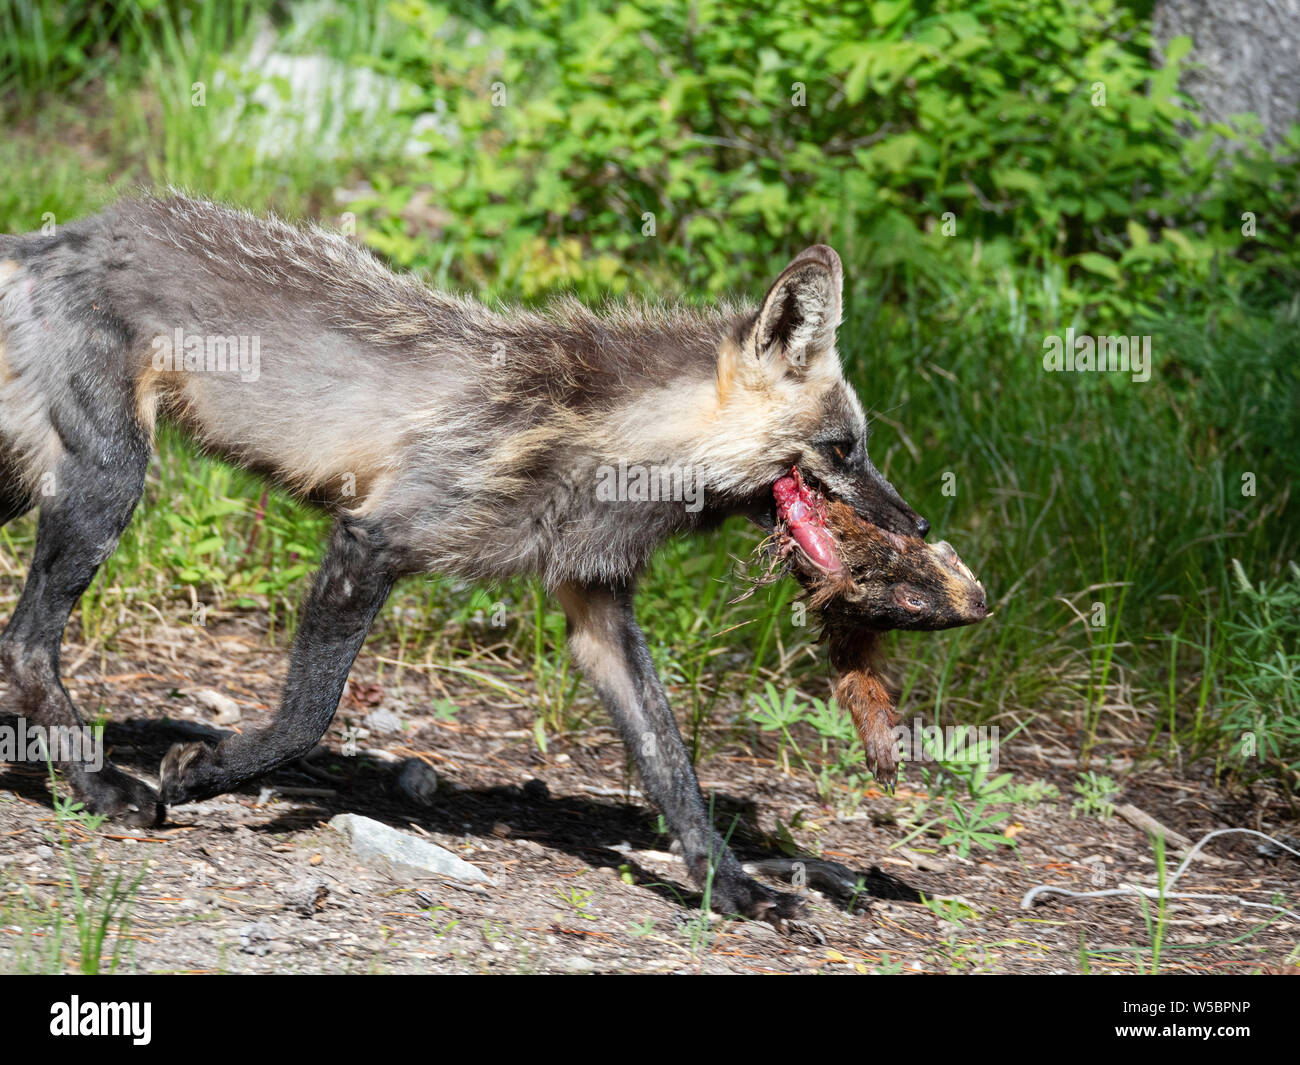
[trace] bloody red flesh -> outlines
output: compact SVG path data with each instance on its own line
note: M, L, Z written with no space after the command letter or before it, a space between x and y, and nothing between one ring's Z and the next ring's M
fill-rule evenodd
M805 484L796 466L789 474L779 479L773 484L773 492L777 507L777 518L784 523L790 535L813 563L826 572L837 572L842 565L836 549L834 537L827 528L825 505L820 494Z

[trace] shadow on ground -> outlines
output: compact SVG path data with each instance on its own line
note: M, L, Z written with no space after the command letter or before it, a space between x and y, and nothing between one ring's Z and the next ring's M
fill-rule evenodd
M643 869L624 852L662 849L667 845L648 806L576 796L552 796L545 782L535 778L520 785L468 788L442 778L433 805L417 805L396 792L393 768L364 758L347 758L322 746L304 763L290 764L241 789L239 794L256 796L264 789L313 787L333 794L313 795L303 806L285 811L254 830L271 834L309 829L339 813L356 813L402 829L413 823L432 833L486 837L508 824L510 838L523 839L567 853L591 867L629 871L636 884L692 911L700 907L703 897L694 887ZM215 744L230 733L213 727L174 719L135 718L106 725L104 741L113 761L126 771L154 782L160 761L172 744L200 740ZM759 828L755 803L714 792L715 822L740 860L765 862L764 874L789 877L796 863L816 858L783 854L775 840ZM855 885L847 890L827 890L827 898L848 913L861 908L864 897L920 903L922 897L914 888L874 866L865 871L836 867ZM0 787L50 807L47 771L23 763L0 765ZM193 823L184 805L168 811L168 827ZM16 724L14 717L0 717L0 726Z

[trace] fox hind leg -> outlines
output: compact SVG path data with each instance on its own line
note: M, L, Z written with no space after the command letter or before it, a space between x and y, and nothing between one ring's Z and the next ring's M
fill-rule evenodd
M78 419L76 447L67 449L54 472L54 494L42 498L34 555L21 598L0 640L0 659L9 687L3 710L25 717L31 726L79 728L84 723L62 684L59 671L61 640L69 615L125 528L142 493L149 448L137 425L117 425L107 434L93 419ZM100 767L71 761L55 763L79 799L91 810L146 825L160 822L165 812L152 789L105 760ZM0 523L28 510L32 501L12 487L0 487Z
M379 525L339 520L331 535L330 545L305 604L291 652L289 672L279 709L269 726L228 737L215 748L203 743L176 744L165 757L159 771L163 801L173 805L221 794L310 752L327 730L337 708L349 671L374 619L389 594L399 567Z

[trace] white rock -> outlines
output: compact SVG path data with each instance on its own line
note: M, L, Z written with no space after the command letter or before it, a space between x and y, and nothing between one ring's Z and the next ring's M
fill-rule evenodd
M394 870L417 874L434 873L463 881L477 883L493 883L482 871L451 852L431 842L360 815L346 813L335 816L328 824L348 838L354 853L369 864L386 860Z

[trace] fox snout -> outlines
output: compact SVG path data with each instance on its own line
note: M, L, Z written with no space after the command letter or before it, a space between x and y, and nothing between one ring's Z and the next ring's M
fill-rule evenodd
M858 517L876 526L901 536L925 538L931 528L930 523L905 502L897 491L869 462L868 469L843 485L837 485L836 495L854 510Z

